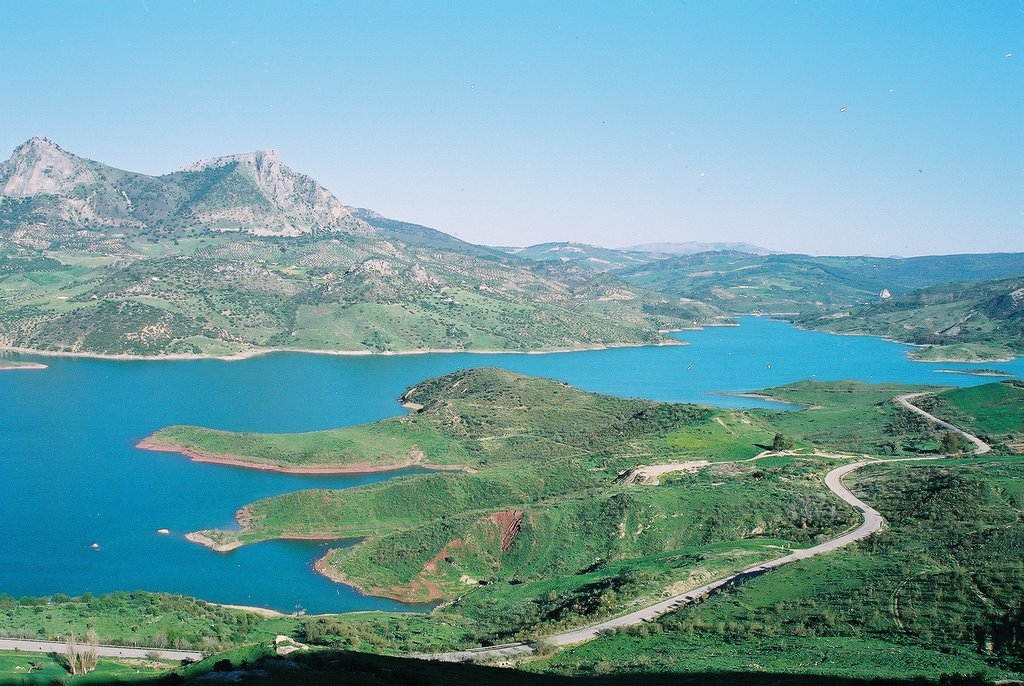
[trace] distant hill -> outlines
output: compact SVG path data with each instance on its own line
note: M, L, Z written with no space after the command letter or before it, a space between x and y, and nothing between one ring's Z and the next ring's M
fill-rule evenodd
M389 351L456 349L536 350L660 342L660 330L719 321L718 309L649 291L571 263L538 262L462 241L434 229L386 218L372 211L347 207L316 181L287 167L272 150L202 160L170 174L152 176L118 169L73 155L45 138L34 138L19 146L0 167L0 346L82 353L141 355L231 355L269 348Z
M624 247L621 251L646 253L662 257L678 255L687 255L712 251L731 251L762 255L771 254L777 252L753 244L741 242L702 242L689 241L685 242L667 242L640 244Z
M996 359L1024 353L1024 275L1013 278L939 285L883 300L823 315L808 315L796 318L796 322L804 326L844 333L865 333L889 337L912 343L939 347L915 352L926 359Z
M788 254L756 255L734 251L718 251L669 258L617 272L625 280L636 285L709 303L733 313L759 312L799 314L819 313L862 303L871 303L956 279L965 281L1024 275L1024 253L931 256L908 258L828 257Z
M498 249L521 258L539 261L551 260L574 264L594 271L603 272L632 267L652 261L653 257L644 253L613 249L576 242L551 242L520 248L505 247Z

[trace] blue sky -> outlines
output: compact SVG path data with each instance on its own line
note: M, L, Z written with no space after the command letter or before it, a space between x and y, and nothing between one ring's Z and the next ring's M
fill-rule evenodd
M521 245L551 240L575 240L613 246L655 241L747 241L778 249L812 253L900 255L1024 249L1024 4L1019 0L979 2L570 2L24 2L0 1L0 158L30 136L45 135L74 153L131 170L163 174L198 158L265 148L278 149L287 164L318 179L346 203L449 231L474 242Z

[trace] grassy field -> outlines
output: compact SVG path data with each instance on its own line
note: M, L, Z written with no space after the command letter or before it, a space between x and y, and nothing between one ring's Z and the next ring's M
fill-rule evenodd
M135 660L106 658L99 659L95 670L87 674L71 677L62 658L48 654L26 653L0 651L0 684L45 684L49 686L66 683L85 684L137 683L150 681L154 682L163 677L173 669L179 667L179 663L161 663L146 659Z
M870 384L852 381L834 382L804 381L777 388L767 389L762 393L808 408L800 412L778 411L758 411L779 431L795 440L796 445L850 453L864 453L874 455L910 455L935 452L939 449L940 433L924 419L891 401L896 396L929 388L894 384Z

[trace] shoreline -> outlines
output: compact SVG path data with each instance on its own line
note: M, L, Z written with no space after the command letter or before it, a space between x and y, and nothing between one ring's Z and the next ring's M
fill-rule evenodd
M236 540L229 543L219 543L215 541L201 532L192 532L185 534L185 538L191 542L201 545L219 553L229 552L243 546L240 541Z
M40 370L48 368L47 365L40 363L34 363L30 362L17 364L5 364L0 361L0 372L5 371L28 370Z
M780 319L777 321L783 321L790 324L799 330L843 336L873 337L892 343L908 346L913 348L905 352L906 358L914 362L925 363L941 363L946 362L970 364L980 364L1006 362L1012 362L1019 357L1015 355L1008 357L987 359L975 359L947 358L928 360L914 357L915 349L939 347L946 347L932 344L918 344L899 340L888 336L863 332L846 332L832 331L825 329L818 329L803 325L787 319Z
M131 361L183 361L214 360L232 362L278 353L298 353L339 356L396 356L436 354L541 355L609 350L622 348L680 346L689 345L686 341L667 339L659 342L649 343L624 343L532 350L488 349L424 349L393 351L341 350L293 348L258 348L225 355L180 353L173 353L162 355L134 355L123 353L104 353L42 350L22 347L0 347L0 352L34 356ZM738 326L738 324L708 324L707 326ZM699 330L705 327L695 327L671 331Z
M935 359L933 360L921 359L913 356L913 350L906 353L907 358L912 361L922 363L953 363L976 364L1002 363L1015 361L1017 357L994 358L978 359L948 358ZM913 345L918 346L914 344L905 343L905 345Z
M934 373L960 374L973 376L1001 378L1014 378L1014 374L1008 372L1004 372L977 370L935 369Z
M332 570L327 567L327 559L335 550L329 550L324 555L317 559L313 566L314 571L330 581L347 586L355 590L363 596L375 598L384 598L408 605L419 605L435 603L444 599L440 597L435 597L433 593L425 600L418 600L405 595L401 595L397 593L388 593L386 589L382 588L377 592L372 592L357 583L343 574Z
M459 465L437 465L416 460L411 458L402 462L384 465L377 465L366 463L356 463L348 465L304 465L292 466L251 462L243 456L233 455L219 455L191 449L172 443L162 443L150 436L144 438L134 446L139 449L156 452L174 453L185 456L194 462L213 464L280 473L314 475L367 474L397 471L412 467L419 467L434 471L473 471L470 467Z
M255 606L221 603L209 601L203 601L210 605L230 609L243 611L257 614L269 618L280 618L294 616L273 609Z

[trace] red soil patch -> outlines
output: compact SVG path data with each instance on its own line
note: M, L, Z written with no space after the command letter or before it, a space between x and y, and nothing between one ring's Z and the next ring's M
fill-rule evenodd
M524 516L524 511L512 509L514 510L502 511L493 513L488 519L492 523L499 527L501 539L501 548L502 552L506 552L511 546L521 531L521 527Z
M429 573L435 573L439 562L449 557L451 551L462 548L464 544L461 539L455 539L444 546L438 554L423 566L423 571Z

